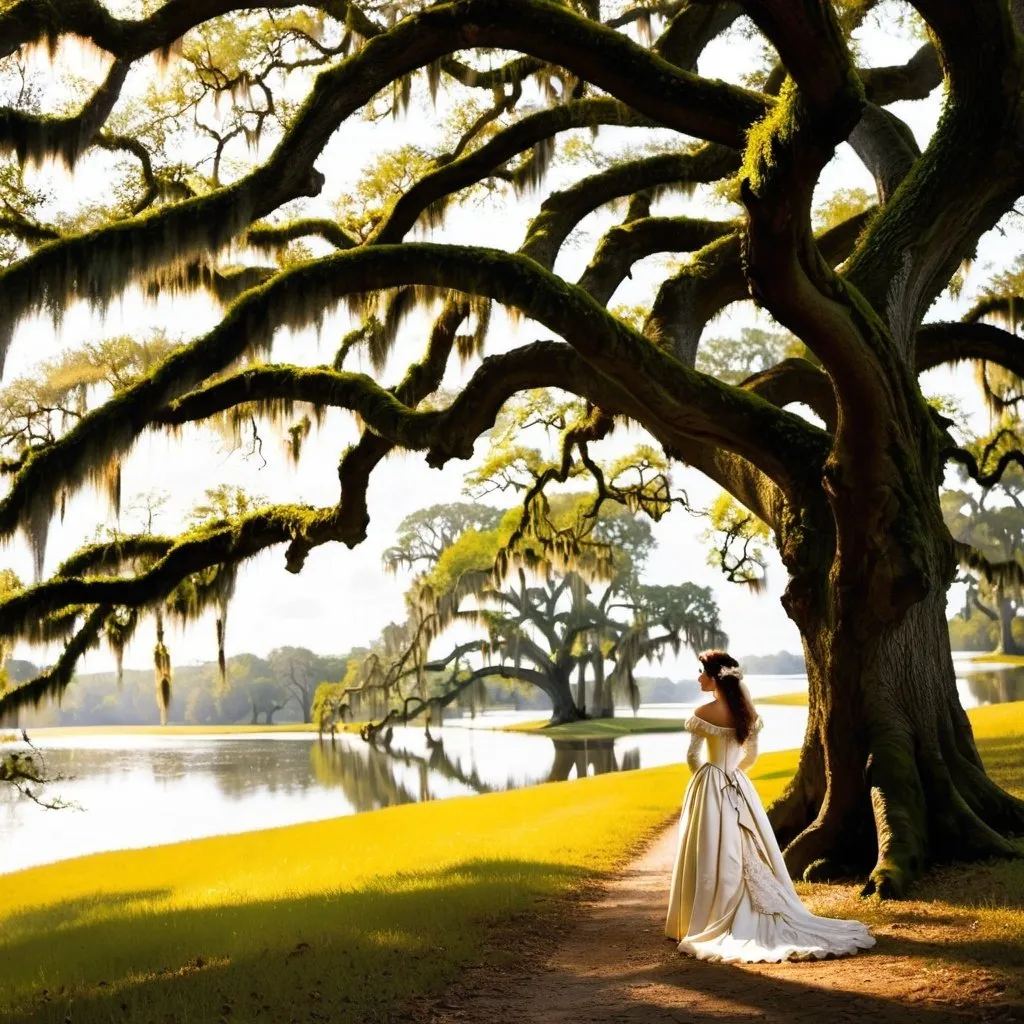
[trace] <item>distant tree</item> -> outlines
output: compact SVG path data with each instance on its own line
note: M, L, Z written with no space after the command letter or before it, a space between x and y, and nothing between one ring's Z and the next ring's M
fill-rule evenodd
M495 529L467 529L451 542L416 579L408 595L410 620L392 628L361 668L333 696L342 703L359 688L402 702L386 714L385 721L403 720L469 696L472 700L484 697L483 682L496 677L534 686L550 698L553 723L614 714L615 696L624 696L636 707L640 698L634 671L638 663L685 644L700 648L723 640L716 603L708 590L691 584L657 587L640 584L639 573L654 543L649 523L616 503L602 510L592 496L575 494L552 499L544 518L545 528L576 533L569 546L571 568L554 566L523 538L516 542L522 563L506 576L497 568L519 523L519 510L508 511ZM480 639L461 643L442 658L427 658L430 644L459 622L485 633ZM447 507L437 507L445 523L470 520ZM433 531L430 521L420 516L417 527ZM424 684L427 673L435 674L433 692Z
M964 486L945 490L941 497L945 521L953 537L982 556L976 568L963 574L960 579L966 584L966 601L959 617L968 620L975 611L997 626L995 652L1007 654L1024 654L1015 627L1024 607L1024 599L1019 574L1010 573L1005 568L1016 563L1024 571L1024 472L1019 465L1007 465L998 481L989 487ZM1018 444L1019 424L1015 416L1005 411L993 435L976 440L970 448L981 461L998 459L1001 453ZM1004 567L998 572L991 571L992 564Z
M289 695L299 712L303 723L309 723L311 719L312 704L317 685L324 680L330 669L322 664L323 659L310 650L303 648L286 646L275 649L268 654L267 660L278 682Z

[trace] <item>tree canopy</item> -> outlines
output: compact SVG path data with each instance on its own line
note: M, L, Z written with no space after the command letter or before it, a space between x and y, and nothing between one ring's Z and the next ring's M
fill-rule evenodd
M1024 458L1015 449L982 466L921 394L919 375L936 366L970 360L1018 376L1024 367L1016 333L1019 268L995 275L953 319L927 319L937 299L958 292L984 233L1009 226L1024 188L1022 6L1010 0L911 0L901 9L918 35L903 64L884 64L861 44L872 18L893 17L891 5L870 0L751 0L643 5L611 0L459 0L427 6L385 0L257 3L170 0L114 15L97 0L63 4L16 0L0 12L0 80L5 91L0 356L26 318L83 300L104 308L133 285L166 297L203 289L225 305L221 321L129 379L90 384L67 420L20 414L46 428L11 431L0 536L24 529L42 557L48 525L68 496L92 481L111 480L141 434L208 420L237 430L259 418L287 431L295 457L326 409L351 411L365 431L340 460L335 504L274 503L207 519L180 536L141 536L86 548L50 576L0 601L0 635L66 641L56 665L0 698L0 711L60 695L79 656L135 610L159 605L189 578L215 603L242 562L277 544L293 572L319 544L358 544L367 536L370 476L393 451L418 450L432 467L467 457L514 394L559 386L586 403L564 419L561 459L545 468L523 499L527 526L543 485L589 474L602 496L662 514L665 495L609 480L591 451L623 423L642 425L661 454L706 473L769 530L789 577L783 605L802 633L810 680L810 718L798 775L771 813L792 873L811 878L869 875L867 890L896 895L932 859L1013 853L1005 835L1024 829L1024 808L986 777L958 698L946 638L944 602L958 562L979 566L988 560L948 533L937 496L950 459L987 483ZM730 304L751 300L801 345L743 379L697 356L710 321ZM318 161L333 135L355 119L401 114L424 96L438 103L436 144L398 146L340 182L338 160ZM515 251L490 245L484 217L471 241L448 238L444 224L459 206L544 190ZM76 37L102 54L102 80L78 80L58 99L24 72L27 51ZM300 366L273 362L275 336L315 325L336 305L346 305L355 323L329 364ZM101 156L105 189L84 203L43 195L31 173L38 164L57 159L79 175ZM754 40L731 82L701 74L708 47L732 33ZM823 173L848 142L873 188L819 195ZM594 212L615 213L576 279L565 273L567 249ZM892 108L942 91L941 116L920 139ZM417 315L433 317L415 356L393 378L387 371ZM641 310L613 305L623 281L657 267ZM494 341L495 307L519 319L522 330ZM366 352L373 373L345 369L353 350Z

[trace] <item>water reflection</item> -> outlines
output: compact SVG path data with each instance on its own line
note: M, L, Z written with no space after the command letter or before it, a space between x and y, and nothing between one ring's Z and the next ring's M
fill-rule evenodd
M992 704L1024 700L1024 667L1013 667L999 670L976 672L972 672L966 679L967 688L978 704Z
M620 756L616 751L616 741L612 739L591 741L553 740L554 759L546 782L563 781L611 772L634 770L640 768L641 758L639 747L623 750Z
M437 790L437 781L453 783L471 793L491 792L496 788L482 779L474 768L464 771L460 761L447 756L443 738L433 738L428 731L423 738L429 752L425 755L411 752L394 744L388 749L355 742L348 738L316 741L310 751L313 776L321 786L340 789L356 813L396 805L437 799L449 793Z
M686 734L657 733L594 741L553 740L545 735L459 727L453 721L436 735L419 728L396 729L389 750L371 747L350 734L321 742L308 733L231 736L95 735L66 737L38 732L34 738L43 751L51 771L67 777L49 795L77 804L81 811L47 811L0 788L0 873L102 850L138 847L335 817L402 804L469 795L680 762L685 759ZM1024 667L977 671L961 657L957 664L958 688L965 706L1024 699ZM805 707L760 705L765 724L760 745L763 752L799 747L806 722ZM773 692L796 692L807 685L803 677L769 678L751 679L755 699ZM644 717L686 718L693 710L691 705L653 705L640 708ZM494 712L462 725L494 726L536 717L536 711L511 715Z

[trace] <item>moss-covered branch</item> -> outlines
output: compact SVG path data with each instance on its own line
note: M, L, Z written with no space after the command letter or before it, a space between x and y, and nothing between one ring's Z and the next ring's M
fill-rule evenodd
M30 706L37 707L45 700L59 697L71 682L77 662L86 652L99 644L104 623L112 608L105 606L98 606L88 611L82 625L67 642L56 662L34 678L11 689L0 695L0 717Z
M72 491L129 448L159 409L222 370L246 351L264 352L279 326L303 327L317 321L326 307L348 296L400 286L421 285L472 292L515 308L567 339L596 370L633 399L649 419L678 434L712 439L751 460L780 483L805 470L809 452L818 452L824 435L801 420L747 393L690 370L631 330L580 289L566 284L526 257L480 248L407 243L399 246L374 246L343 252L300 266L243 295L214 330L204 338L171 354L148 377L89 414L55 444L29 456L0 505L0 534L8 535L21 524L50 518L61 489Z
M805 358L789 358L770 368L745 379L739 386L760 396L780 407L793 403L807 404L825 423L831 433L836 427L837 413L835 394L829 376Z
M939 38L939 54L948 84L946 103L938 125L922 156L916 161L887 206L873 222L847 267L846 276L877 311L884 315L899 344L910 354L916 329L933 300L948 283L958 265L973 254L977 241L1012 205L1024 187L1020 119L1024 66L1008 5L994 2L966 5L940 0L921 0L915 4Z
M456 192L486 179L519 153L549 143L559 132L605 124L636 127L653 127L656 123L609 96L574 101L528 115L503 129L473 152L449 161L445 161L410 187L400 198L372 237L373 242L380 244L400 242L421 216L428 210L433 217L440 217L447 198Z
M419 411L411 409L365 374L291 366L262 366L245 370L179 398L153 416L153 424L174 425L202 419L243 403L253 402L269 406L280 402L307 402L319 408L341 408L356 412L371 430L403 449L428 450L428 464L440 467L452 458L470 458L476 439L494 424L498 411L507 399L520 390L557 386L564 382L572 350L566 345L539 341L508 354L486 358L452 404L444 410Z
M202 23L229 13L251 10L287 9L301 5L293 0L262 0L255 2L240 0L168 0L143 19L126 19L115 17L100 0L61 0L60 4L47 0L14 0L0 15L0 57L6 57L28 44L45 41L52 47L61 36L72 35L88 40L107 52L130 62L151 52L167 50L188 31ZM334 7L344 20L348 3L318 3L305 0L303 6L318 6L326 10Z
M324 218L301 218L281 224L262 224L253 226L246 234L245 241L251 247L268 251L278 251L297 239L313 236L317 236L340 250L353 248L359 244L358 240L350 235L335 221Z
M553 266L558 253L566 238L585 216L612 200L647 190L672 187L687 191L699 184L715 181L727 176L739 168L739 154L727 147L711 144L702 147L691 153L665 154L620 164L600 173L584 178L569 188L552 194L545 201L538 216L529 225L521 251L549 269Z
M995 325L984 323L945 322L925 324L918 332L916 347L916 370L921 373L940 365L957 363L963 361L983 361L1004 367L1024 379L1024 339Z
M29 635L37 621L48 615L70 607L92 605L138 607L155 603L167 597L185 577L215 565L237 565L268 547L288 541L299 533L323 543L333 539L333 509L315 509L308 506L283 505L267 507L233 520L221 520L184 534L148 569L133 576L58 576L18 592L0 604L0 635L14 637Z
M635 262L655 253L684 253L699 250L725 239L737 229L734 222L692 219L684 217L650 217L636 220L610 229L602 238L593 259L577 284L601 303L607 303Z
M893 102L924 99L942 84L943 73L937 52L931 43L925 43L905 65L858 69L858 74L864 86L866 99L880 106L885 106Z
M129 61L118 60L113 63L105 79L79 113L64 117L29 114L10 107L0 108L0 153L15 153L20 164L40 164L53 157L71 168L89 147L112 111L131 66Z

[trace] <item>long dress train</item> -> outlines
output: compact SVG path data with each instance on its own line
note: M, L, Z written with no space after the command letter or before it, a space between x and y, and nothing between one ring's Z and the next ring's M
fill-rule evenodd
M775 962L787 959L812 959L847 954L875 945L867 927L859 922L816 917L803 906L789 877L775 837L757 793L744 771L756 760L759 717L744 745L737 742L734 729L717 726L693 715L685 724L692 737L687 759L693 773L684 798L680 820L679 849L673 872L665 934L678 942L678 949L701 959L730 962ZM707 742L707 760L701 764L700 747Z

